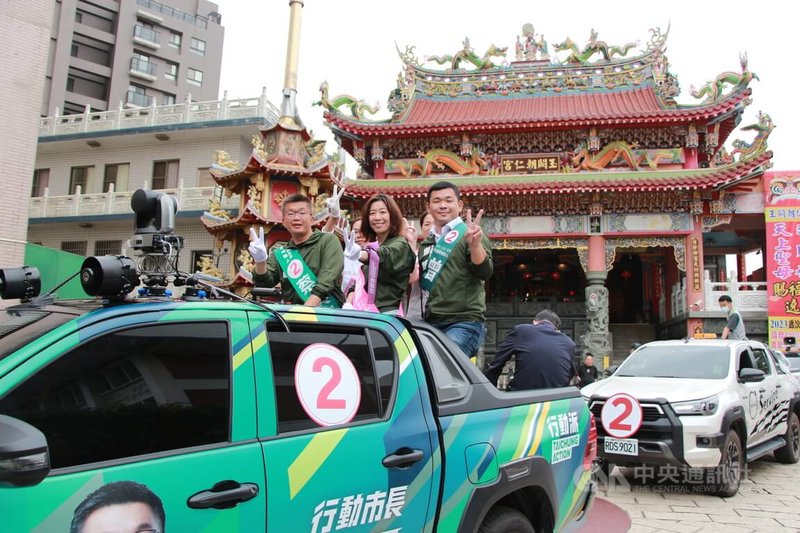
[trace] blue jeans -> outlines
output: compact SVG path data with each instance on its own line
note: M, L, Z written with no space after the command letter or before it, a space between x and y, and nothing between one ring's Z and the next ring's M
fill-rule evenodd
M459 347L470 358L475 357L479 349L483 342L486 332L486 328L483 322L461 322L451 323L437 322L431 324L435 327L440 330Z

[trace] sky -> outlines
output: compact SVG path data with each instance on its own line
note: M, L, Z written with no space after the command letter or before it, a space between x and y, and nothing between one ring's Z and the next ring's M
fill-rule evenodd
M331 96L346 93L371 103L380 102L381 111L375 118L389 118L385 103L402 66L394 46L415 45L417 56L451 54L461 49L465 36L480 56L492 44L509 47L508 60L513 60L514 43L524 23L533 23L537 34L543 34L552 47L568 36L583 46L593 27L610 46L638 40L642 51L653 27L670 28L667 50L671 72L677 76L682 90L677 102L685 104L699 103L688 94L691 85L698 87L725 71L740 71L739 52L747 52L750 68L761 80L752 82L753 99L739 127L754 123L759 109L770 114L776 126L769 140L775 170L800 170L800 108L797 99L798 72L794 65L798 39L797 17L787 1L764 0L758 2L734 0L723 2L673 0L669 2L590 2L583 0L563 2L447 0L304 0L297 103L300 116L317 138L328 139L327 152L337 149L329 130L322 123L322 108L310 105L319 98L319 84L327 79ZM283 82L289 18L288 0L217 0L225 32L220 92L228 90L228 99L254 97L266 86L268 98L279 106ZM755 134L735 131L727 143L738 136L750 142Z

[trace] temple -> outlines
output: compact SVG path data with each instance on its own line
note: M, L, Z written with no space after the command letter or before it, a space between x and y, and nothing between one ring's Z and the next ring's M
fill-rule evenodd
M771 167L767 139L774 126L768 114L759 113L757 123L741 128L745 140L734 140L730 151L724 147L751 101L750 81L757 78L742 55L740 72L724 72L691 93L696 100L691 106L676 103L680 87L665 55L668 30L651 29L648 43L613 46L600 40L594 30L583 47L569 38L558 44L547 42L527 23L512 47L490 46L483 54L473 49L467 38L454 54L419 57L413 46L398 51L403 66L388 102L391 119L373 120L377 107L349 95L330 96L327 82L320 87L324 117L339 144L360 164L359 179L349 182L346 193L355 207L378 191L393 195L411 221L424 213L426 189L444 178L459 185L466 208L485 209L485 230L493 241L495 274L486 287L488 305L486 354L490 354L512 326L547 306L564 318L564 330L584 349L601 356L626 355L631 342L680 337L704 331L721 332L722 320L715 300L720 293L733 293L746 318L751 339L766 336L765 267L747 273L745 255L765 251L763 175ZM726 264L726 256L737 257L735 269Z

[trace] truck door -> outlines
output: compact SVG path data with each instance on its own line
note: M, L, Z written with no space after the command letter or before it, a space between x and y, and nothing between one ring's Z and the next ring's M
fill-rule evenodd
M275 322L269 322L264 343L256 342L262 348L256 352L256 378L259 403L259 436L263 446L267 475L267 519L269 531L309 530L317 533L349 528L361 531L430 531L434 520L429 511L435 465L433 457L435 430L428 425L430 404L424 402L420 390L426 385L417 378L415 366L419 364L398 333L399 323L318 315L303 315L289 313L290 333ZM256 337L263 335L265 315L251 314L251 327Z
M260 446L255 440L255 388L246 312L227 311L223 320L218 311L176 311L152 319L153 312L104 321L57 341L0 380L0 413L20 419L41 430L47 437L52 469L48 477L36 486L23 488L0 488L0 509L4 531L48 532L73 530L88 533L99 531L144 531L245 532L265 530L264 464Z
M778 376L770 356L762 346L751 346L757 368L765 372L766 377L759 389L759 403L762 414L761 424L763 425L764 437L769 438L786 433L790 391L788 385L784 386L784 381Z

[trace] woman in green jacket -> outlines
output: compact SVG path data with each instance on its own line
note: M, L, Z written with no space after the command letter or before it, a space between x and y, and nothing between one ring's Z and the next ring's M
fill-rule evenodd
M404 236L404 222L402 214L396 203L390 196L383 194L376 194L367 201L362 210L361 217L361 231L369 243L365 250L349 243L344 252L348 258L357 259L364 263L363 270L366 288L371 301L380 312L394 314L399 311L408 286L409 276L414 269L415 255Z

